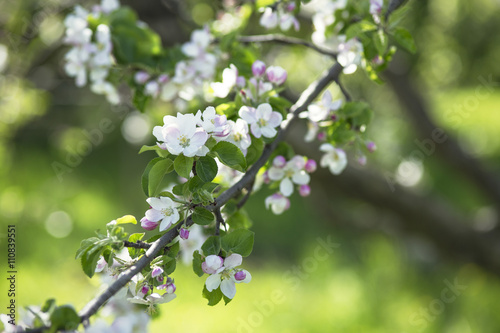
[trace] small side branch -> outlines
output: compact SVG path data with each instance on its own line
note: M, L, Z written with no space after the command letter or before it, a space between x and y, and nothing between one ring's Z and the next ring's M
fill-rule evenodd
M151 246L151 244L145 242L139 241L136 242L136 243L128 241L125 241L123 242L125 247L128 247L142 249L149 249Z
M221 224L225 225L225 222L223 218L219 207L215 210L216 222L215 231L215 235L218 236L220 235L220 226Z

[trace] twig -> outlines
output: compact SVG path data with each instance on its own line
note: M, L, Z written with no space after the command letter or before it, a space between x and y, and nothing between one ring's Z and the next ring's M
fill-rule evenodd
M349 93L345 88L341 82L339 78L338 77L335 81L339 87L347 102L353 101Z
M276 139L270 144L266 145L261 156L238 182L222 193L216 200L214 204L207 205L205 208L213 212L220 208L232 198L236 196L240 191L253 181L260 168L265 164L278 144L283 141L291 123L295 121L299 113L307 109L310 103L332 82L339 76L342 70L342 66L336 63L317 81L311 83L298 100L291 108L292 118L285 129L279 129ZM141 272L156 256L159 252L179 234L179 230L183 224L179 222L174 228L167 232L151 245L144 255L132 266L121 274L119 278L102 293L87 304L79 313L80 317L84 321L97 312L107 301L130 281L132 277ZM185 225L189 226L193 224L192 217L188 216Z
M125 241L123 242L125 247L128 247L142 249L149 249L151 246L151 244L145 242L139 241L136 242L136 243L128 241Z
M291 37L278 34L268 34L264 35L241 36L236 39L242 43L263 43L272 42L281 44L294 45L301 45L309 48L321 54L326 55L332 57L336 59L338 53L326 48L315 45L311 43L298 38ZM221 41L217 38L214 42L217 43Z
M215 210L216 222L215 231L215 235L218 236L220 235L220 224L224 224L225 226L225 222L221 214L220 208L219 208Z
M251 194L255 181L255 177L252 182L248 184L247 188L246 186L247 192L244 196L237 204L237 208L240 209L243 207L249 198Z

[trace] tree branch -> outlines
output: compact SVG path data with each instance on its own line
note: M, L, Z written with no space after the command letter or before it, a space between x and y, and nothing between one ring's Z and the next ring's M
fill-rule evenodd
M125 247L137 248L140 249L149 249L151 246L151 244L141 241L137 241L136 243L128 241L125 241L123 242Z
M241 36L236 39L242 43L263 43L272 42L280 44L291 45L301 45L311 49L319 53L336 59L338 53L331 50L330 49L315 45L312 43L305 41L301 39L278 34L268 34L264 35ZM218 42L218 40L215 41Z
M285 128L279 130L276 139L270 144L266 145L261 156L238 182L224 192L215 200L215 204L204 207L213 212L220 208L232 198L236 196L240 191L253 181L259 170L267 161L276 147L284 138L291 124L296 120L299 113L306 110L309 105L329 84L337 79L342 70L342 66L337 63L327 70L319 80L310 84L300 97L298 101L291 107L292 118ZM121 274L117 280L112 284L102 293L88 303L79 313L82 322L88 320L88 318L96 313L107 301L130 281L132 277L141 272L156 256L159 252L179 234L179 229L184 224L178 223L174 228L167 232L151 245L144 255L137 262L137 263ZM185 225L189 226L193 224L192 217L188 216Z

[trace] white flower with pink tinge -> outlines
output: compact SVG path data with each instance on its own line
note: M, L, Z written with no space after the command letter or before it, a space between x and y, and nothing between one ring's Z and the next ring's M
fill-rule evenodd
M202 263L202 268L205 273L210 274L205 283L207 290L210 292L220 287L223 294L230 299L234 298L236 291L235 283L242 283L240 282L249 283L251 280L251 274L246 270L235 268L241 265L242 261L242 255L234 253L224 259L216 255L210 255L206 257L205 262Z
M251 138L248 132L248 124L245 120L241 119L237 119L236 122L230 120L227 122L229 127L229 135L221 140L229 142L237 146L241 150L244 155L246 155L247 151L251 144ZM221 138L215 138L220 139Z
M307 115L310 120L316 123L327 119L331 112L339 109L342 104L342 100L337 100L333 101L331 93L327 90L323 95L319 103L311 104L308 108Z
M331 173L335 175L339 175L345 168L347 164L347 158L345 152L341 149L335 148L332 144L325 143L320 146L320 151L325 152L323 156L320 161L320 165L323 167L328 167Z
M208 135L203 128L197 127L197 118L192 114L184 114L178 113L177 117L169 116L164 116L164 126L158 126L154 127L153 132L154 136L163 144L158 143L159 147L170 152L171 154L176 155L184 154L185 157L201 156L205 156L209 149L204 145L208 138Z
M229 133L230 130L227 121L227 117L224 115L218 115L214 107L210 106L205 109L203 113L200 110L196 115L198 125L202 127L206 132L220 138L226 137Z
M146 211L145 218L149 221L153 222L157 222L161 221L159 231L163 231L169 228L172 224L177 222L179 219L179 213L173 200L167 197L153 197L146 200L152 208Z
M269 178L274 181L280 181L280 191L284 196L288 197L294 192L294 183L298 185L307 185L310 180L309 174L304 170L306 163L305 159L301 156L294 156L288 163L283 156L277 156L273 162L273 166L269 169L268 174Z
M285 211L290 208L290 202L288 198L284 196L280 193L275 193L265 199L265 203L266 209L270 209L268 208L271 207L272 212L277 215L281 214Z
M271 105L267 103L259 105L256 109L251 107L245 106L241 107L239 111L239 116L249 124L251 129L252 134L257 138L259 138L262 136L270 138L274 137L278 131L275 128L281 124L282 120L282 116L279 112L273 111Z

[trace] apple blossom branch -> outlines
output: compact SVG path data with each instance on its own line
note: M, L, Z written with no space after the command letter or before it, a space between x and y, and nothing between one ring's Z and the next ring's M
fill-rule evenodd
M278 144L283 141L291 123L295 121L299 113L306 110L309 105L329 84L337 79L342 71L342 66L336 62L320 79L310 84L290 110L292 118L286 127L279 130L276 139L271 143L265 146L261 156L238 182L224 192L216 199L214 203L205 207L207 209L213 212L218 210L232 198L253 182L259 170L267 161ZM167 232L151 245L143 256L132 266L121 274L116 281L111 284L106 290L92 300L81 310L79 314L84 326L88 324L88 319L93 315L115 294L129 282L132 278L143 270L160 252L168 244L179 234L179 230L183 224L179 222L176 226ZM192 215L186 219L185 225L189 226L193 224Z
M242 43L262 43L271 42L280 44L297 45L301 45L316 51L318 53L332 57L336 60L338 53L331 50L314 44L301 39L278 34L268 34L264 35L241 36L236 39Z

